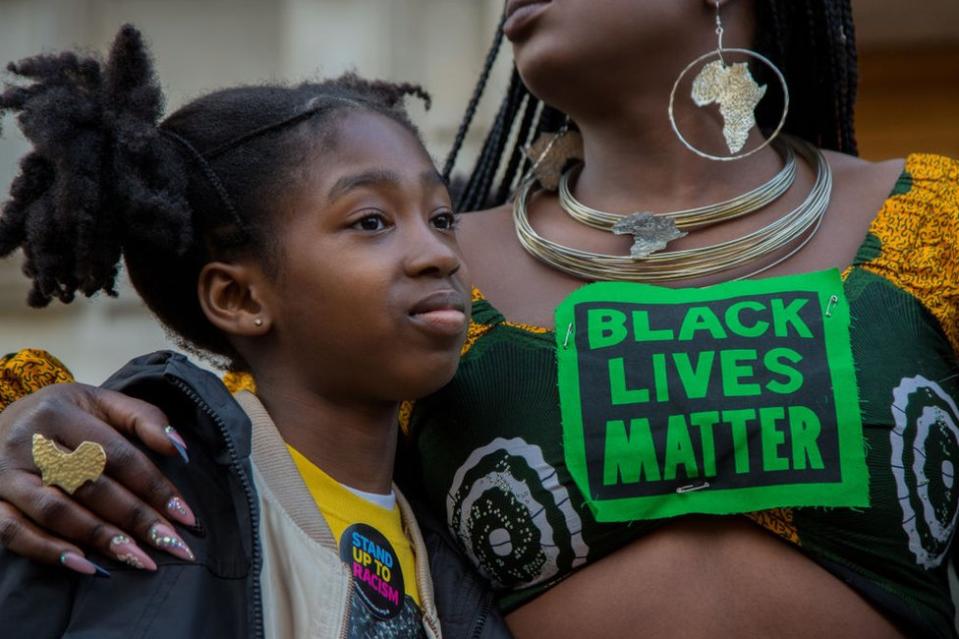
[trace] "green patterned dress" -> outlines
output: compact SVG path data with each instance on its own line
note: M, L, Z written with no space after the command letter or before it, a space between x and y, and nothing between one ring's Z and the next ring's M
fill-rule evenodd
M870 226L869 233L843 278L851 316L850 337L859 391L871 506L867 508L784 508L742 514L760 526L796 545L803 553L847 583L915 636L955 637L947 573L959 507L959 487L955 476L959 453L959 162L937 156L911 154L895 189ZM500 594L500 605L506 612L528 601L581 566L593 562L661 525L663 520L597 523L565 465L556 363L556 337L550 330L509 322L475 290L473 319L458 374L444 390L405 409L402 418L419 454L420 472L432 510L444 518L467 554Z

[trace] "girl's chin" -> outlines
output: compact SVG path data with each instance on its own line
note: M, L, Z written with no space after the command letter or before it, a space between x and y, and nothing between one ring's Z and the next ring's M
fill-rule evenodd
M453 356L444 358L440 357L432 357L419 359L415 370L408 375L403 376L402 383L397 387L402 389L400 401L419 399L431 395L446 386L454 378L459 362L459 352Z

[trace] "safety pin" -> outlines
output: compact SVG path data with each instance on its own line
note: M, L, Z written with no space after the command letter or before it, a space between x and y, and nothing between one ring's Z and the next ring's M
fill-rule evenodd
M826 309L825 314L826 317L832 317L831 313L833 306L839 302L839 299L837 295L832 295L829 299Z
M573 323L570 323L568 326L563 345L563 349L566 350L568 347L568 343L573 330Z
M690 484L676 488L676 493L681 494L689 493L698 491L710 487L710 483L707 481L700 484Z

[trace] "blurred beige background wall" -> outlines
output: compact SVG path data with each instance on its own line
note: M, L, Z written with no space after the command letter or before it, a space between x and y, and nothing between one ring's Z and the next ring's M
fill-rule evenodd
M205 90L238 83L268 80L295 80L334 75L351 68L364 75L421 83L435 95L431 113L412 108L434 156L440 162L451 142L497 23L503 0L0 0L0 62L75 45L103 51L121 23L132 22L147 33L171 110ZM878 159L920 150L959 155L959 0L922 0L914 4L887 0L853 0L862 55L862 83L859 112L861 151L866 158ZM171 346L131 289L124 287L119 299L99 297L37 311L25 307L27 282L19 272L20 258L0 262L0 354L28 346L46 348L61 357L83 381L98 382L133 355ZM16 161L28 148L8 115L0 143L0 192L4 195L16 172ZM476 121L480 125L490 122L509 69L508 59L501 59ZM474 130L464 156L474 155L481 131Z

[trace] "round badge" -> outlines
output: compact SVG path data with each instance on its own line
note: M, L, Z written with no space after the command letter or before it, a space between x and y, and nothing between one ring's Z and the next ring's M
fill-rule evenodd
M341 559L349 566L356 588L356 593L374 616L382 620L394 618L402 609L405 597L404 580L398 557L388 540L376 529L366 524L354 524L345 530L339 542Z

